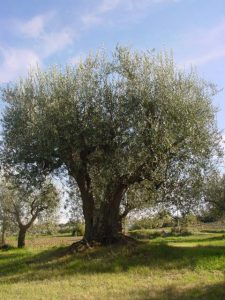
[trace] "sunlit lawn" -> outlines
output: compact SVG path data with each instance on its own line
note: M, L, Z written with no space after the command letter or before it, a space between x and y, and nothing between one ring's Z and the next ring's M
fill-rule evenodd
M73 238L67 237L52 237L29 239L27 248L23 250L12 249L7 251L0 251L0 299L89 299L194 299L225 299L225 233L200 233L184 237L175 237L159 238L141 242L135 247L127 247L117 246L92 249L88 251L71 255L61 255L63 248L72 242Z

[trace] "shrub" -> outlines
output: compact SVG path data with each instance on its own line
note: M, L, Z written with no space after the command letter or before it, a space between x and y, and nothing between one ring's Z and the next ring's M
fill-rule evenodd
M75 224L72 231L72 236L83 236L84 234L85 228L84 223L79 222L75 223Z
M170 227L174 226L174 220L172 216L169 212L162 210L164 211L161 211L156 215L152 217L148 218L143 218L139 220L137 220L131 225L130 230L147 229L161 228L166 227Z

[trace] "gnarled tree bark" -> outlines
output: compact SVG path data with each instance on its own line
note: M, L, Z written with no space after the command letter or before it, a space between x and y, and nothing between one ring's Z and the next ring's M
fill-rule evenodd
M93 196L91 186L91 182L88 175L85 176L83 175L76 178L81 194L82 201L83 205L83 211L85 222L85 231L84 238L88 243L93 242L98 242L102 244L109 244L118 241L122 233L121 221L120 214L120 204L126 190L126 186L118 183L118 187L112 192L114 193L109 193L101 203L96 204Z

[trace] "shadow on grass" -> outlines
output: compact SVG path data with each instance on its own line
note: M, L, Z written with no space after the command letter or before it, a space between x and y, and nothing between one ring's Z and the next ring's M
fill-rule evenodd
M190 243L207 242L213 242L220 241L224 240L225 242L225 235L221 235L223 236L211 237L204 237L204 236L200 238L191 238L189 237L185 239L185 238L181 240L182 239L176 239L178 240L172 239L170 241L170 238L166 239L164 240L166 241L159 241L162 243L167 243L171 241L174 243Z
M187 247L173 247L163 243L153 244L143 242L134 247L111 246L92 249L84 253L78 253L71 255L65 255L65 248L54 248L40 252L37 254L30 252L15 250L2 256L6 259L0 262L0 283L12 283L25 281L42 280L75 275L75 274L116 273L128 272L133 269L144 268L148 268L152 270L159 270L164 271L175 270L179 271L182 267L191 270L195 270L196 268L212 270L225 270L225 246L209 246ZM213 263L217 260L217 264Z
M151 291L145 290L140 290L135 292L137 293L134 293L134 299L145 300L145 299L154 300L187 300L191 299L200 300L224 300L225 298L225 282L221 282L223 283L220 283L209 285L200 286L192 288L187 288L183 289L172 286L157 292L157 296L154 296L150 295Z
M224 233L225 235L225 230L202 230L199 232L208 233Z

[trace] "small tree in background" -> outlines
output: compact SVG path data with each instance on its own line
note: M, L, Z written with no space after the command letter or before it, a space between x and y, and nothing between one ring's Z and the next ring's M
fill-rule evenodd
M42 186L38 189L27 182L19 185L17 181L12 177L10 179L8 177L1 181L1 191L3 195L2 199L2 203L3 209L12 222L17 225L19 229L18 238L18 247L21 248L25 246L25 238L27 230L31 227L33 223L47 211L52 212L57 208L59 201L58 194L54 186L50 182L46 181L42 184Z
M225 174L222 175L222 174L217 171L213 170L215 171L211 172L207 178L205 185L204 194L204 200L208 210L205 214L205 218L211 219L214 220L218 219L224 215L225 211Z

